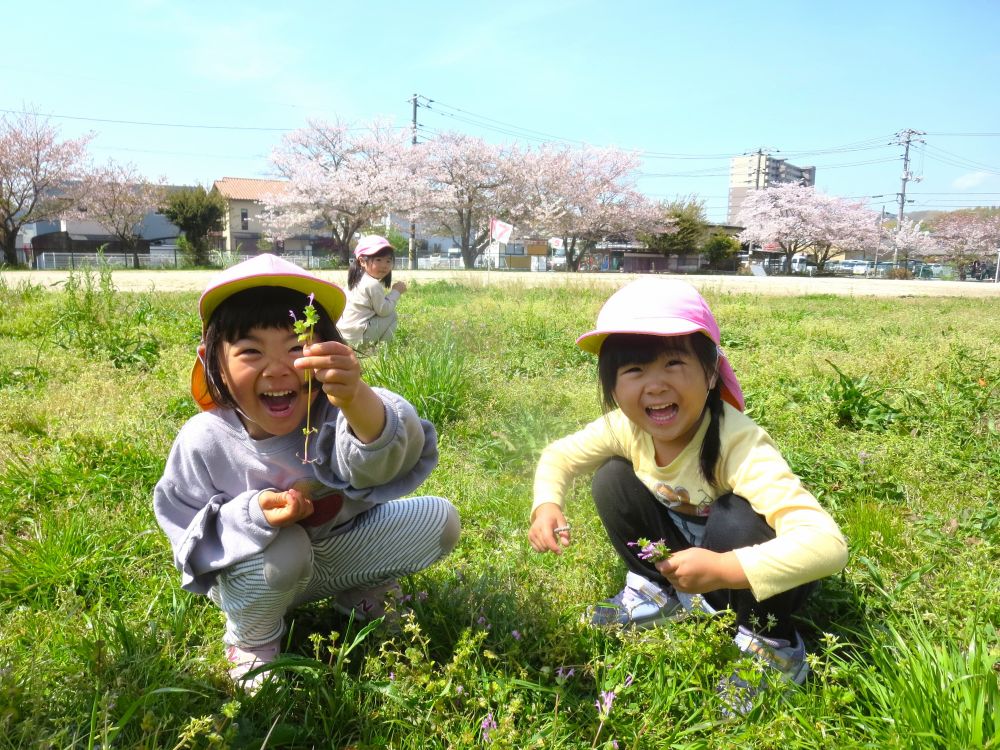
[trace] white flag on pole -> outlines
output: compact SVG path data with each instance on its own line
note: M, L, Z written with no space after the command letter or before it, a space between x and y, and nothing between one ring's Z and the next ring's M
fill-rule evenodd
M549 246L554 249L563 249L563 239L558 237L551 237L548 242Z
M513 229L513 225L504 222L496 218L490 218L490 229L491 239L495 240L503 244L507 244L510 240Z

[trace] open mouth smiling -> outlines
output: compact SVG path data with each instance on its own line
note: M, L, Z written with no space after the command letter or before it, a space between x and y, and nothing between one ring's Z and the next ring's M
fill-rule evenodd
M675 403L670 403L661 405L658 404L646 407L645 412L654 423L665 424L671 422L677 415L679 411L679 406Z
M283 390L279 391L269 391L261 393L259 398L268 413L274 416L287 416L292 410L299 392L292 390Z

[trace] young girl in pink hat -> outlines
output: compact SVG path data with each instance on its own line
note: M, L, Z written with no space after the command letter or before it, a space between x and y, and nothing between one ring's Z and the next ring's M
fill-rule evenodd
M403 281L392 282L392 271L394 260L393 247L386 238L375 235L367 235L360 239L354 251L355 260L348 272L348 287L350 295L343 315L338 323L338 328L347 343L356 348L369 347L392 338L398 323L396 308L397 303L407 287Z
M612 598L589 609L589 620L593 625L653 626L696 606L708 612L729 608L735 611L737 646L768 667L754 684L735 675L719 685L730 711L746 712L766 675L802 684L808 671L803 643L792 619L818 580L844 568L847 547L836 523L794 475L766 432L745 415L742 390L722 350L718 326L705 300L691 285L681 281L646 276L627 285L611 296L600 311L595 329L578 337L577 346L597 355L605 416L545 448L536 471L529 541L536 551L559 553L572 539L564 512L564 497L575 475L593 472L592 495L612 545L627 567L625 587ZM639 540L663 541L671 553L665 559Z
M450 552L460 535L458 513L446 499L430 496L404 498L425 480L438 461L436 431L400 395L365 384L354 352L340 337L334 324L344 305L343 290L280 258L264 254L221 272L201 296L202 339L191 377L191 393L202 411L180 428L154 493L154 515L170 541L183 589L208 596L226 616L225 642L232 680L251 693L263 683L267 664L277 658L286 628L284 615L301 603L329 598L335 608L364 621L383 615L385 594L397 588L397 578L421 570ZM292 323L311 304L318 316L312 342L300 342Z

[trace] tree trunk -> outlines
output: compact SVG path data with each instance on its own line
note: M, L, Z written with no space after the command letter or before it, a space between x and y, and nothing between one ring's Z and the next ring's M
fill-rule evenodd
M4 264L10 266L17 266L16 245L16 232L12 234L6 232L3 239L3 246Z

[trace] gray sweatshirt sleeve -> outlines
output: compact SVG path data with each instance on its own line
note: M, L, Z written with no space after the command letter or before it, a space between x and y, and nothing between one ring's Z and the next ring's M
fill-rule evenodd
M402 497L412 492L424 481L437 464L438 456L436 433L432 423L419 418L413 406L400 396L385 389L375 388L385 407L386 424L382 434L372 443L364 444L353 434L340 411L330 407L337 417L328 420L320 431L317 442L317 454L321 457L313 467L319 480L353 498L370 502L384 502Z
M232 456L216 455L224 452L223 445L211 431L200 429L189 422L181 431L170 452L164 474L154 489L153 505L157 521L166 534L172 547L175 565L181 573L183 589L197 593L206 593L214 581L216 572L253 555L268 545L278 531L267 523L258 501L259 489L243 491L230 498L218 490L212 478L213 473L238 472L231 464Z

